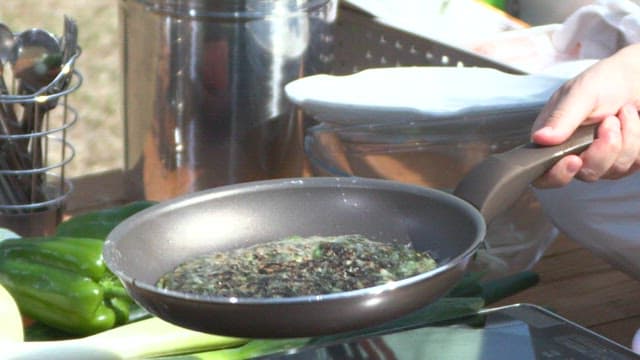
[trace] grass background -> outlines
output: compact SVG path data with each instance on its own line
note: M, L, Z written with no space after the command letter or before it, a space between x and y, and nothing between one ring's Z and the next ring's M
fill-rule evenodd
M79 43L82 48L82 54L76 66L84 78L83 86L69 97L69 103L79 111L79 121L68 131L68 139L76 149L76 157L67 165L68 175L72 177L122 167L124 162L123 121L121 114L120 85L122 80L120 74L120 34L118 30L118 0L1 0L0 11L0 21L9 26L14 33L35 27L42 28L58 35L62 34L64 14L76 19L79 30Z

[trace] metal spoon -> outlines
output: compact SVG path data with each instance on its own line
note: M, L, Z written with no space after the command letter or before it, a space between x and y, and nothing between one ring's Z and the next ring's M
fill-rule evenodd
M62 50L57 39L53 34L41 29L30 29L19 34L16 38L11 61L15 78L19 80L19 88L18 92L21 94L33 94L42 91L55 78L59 71L62 59ZM24 133L29 133L37 130L41 127L37 118L42 118L45 112L48 111L46 104L29 103L26 107L23 115L22 126Z
M9 95L9 90L4 79L4 69L12 55L15 41L13 33L5 23L0 23L0 95ZM17 118L15 113L11 104L6 103L2 103L0 107L0 116L5 123L2 130L7 134L12 134L17 128Z
M26 154L27 148L25 141L14 140L9 137L0 143L6 142L2 147L4 154L0 166L2 169L11 170L19 170L23 169L25 165L21 154ZM9 95L9 90L4 79L4 70L12 54L15 40L13 33L6 24L0 22L0 95ZM3 196L3 203L14 204L25 202L25 189L17 177L13 176L3 177L0 177L0 185ZM0 105L0 129L4 135L10 136L21 133L21 128L18 123L17 117L12 104L3 102Z
M0 75L3 75L4 66L8 61L11 57L14 45L14 35L7 25L0 23ZM0 78L2 88L0 90L3 94L9 93L3 78Z
M57 39L53 34L41 29L29 29L16 36L11 62L15 78L19 80L18 93L25 95L43 92L60 71L62 59L62 50ZM40 131L46 112L55 107L55 103L38 103L34 101L25 103L21 125L24 133L36 133ZM31 156L32 168L36 169L42 167L44 155L43 150L42 138L34 136L31 140ZM32 176L31 193L32 203L44 196L40 194L41 186L44 181L43 174Z
M41 29L29 29L17 35L15 41L11 61L16 79L20 80L21 93L31 94L37 92L47 85L54 79L58 72L62 62L62 49L57 39L53 34Z

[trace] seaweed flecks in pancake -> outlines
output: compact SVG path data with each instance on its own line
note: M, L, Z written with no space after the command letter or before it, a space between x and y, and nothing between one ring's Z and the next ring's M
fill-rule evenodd
M274 298L328 294L366 288L410 277L430 270L436 267L436 262L426 253L416 251L408 245L372 241L360 235L345 235L332 237L293 237L234 250L216 252L187 261L162 277L157 284L160 288L189 293L227 297L258 298Z

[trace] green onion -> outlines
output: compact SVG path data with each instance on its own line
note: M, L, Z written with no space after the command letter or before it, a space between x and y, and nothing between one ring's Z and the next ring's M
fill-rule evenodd
M3 358L40 359L111 359L142 358L175 355L241 346L249 341L244 339L213 335L186 329L154 317L125 325L87 337L77 339L57 341L15 342L6 342L2 344Z
M242 346L220 350L197 353L187 355L164 358L166 360L243 360L275 353L300 347L306 344L310 340L307 338L292 338L280 340L253 340Z

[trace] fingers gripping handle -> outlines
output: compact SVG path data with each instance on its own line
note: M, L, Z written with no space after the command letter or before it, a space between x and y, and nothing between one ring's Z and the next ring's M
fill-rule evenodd
M578 154L585 150L594 140L597 128L596 124L578 128L570 138L562 144L553 146L542 146L531 143L521 146L506 152L490 156L470 171L461 181L455 189L454 194L475 206L481 213L488 224L496 215L510 207L533 181L542 175L564 156L571 154Z

